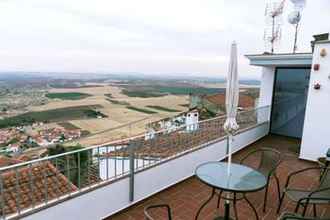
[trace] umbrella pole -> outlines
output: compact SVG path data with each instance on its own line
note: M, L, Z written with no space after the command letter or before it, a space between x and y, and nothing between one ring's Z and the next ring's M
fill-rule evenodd
M230 179L231 174L231 170L232 158L232 138L233 140L232 134L229 133L227 137L227 151L228 159L227 174Z
M232 143L232 134L228 134L227 139L227 150L228 160L227 173L229 178L227 179L230 180L231 172L231 171L232 153L231 155L232 151L231 147ZM230 220L230 203L229 198L230 194L227 192L226 196L227 198L225 202L224 209L224 219L226 220Z
M230 220L229 215L230 217L230 205L228 200L227 199L224 207L224 220Z

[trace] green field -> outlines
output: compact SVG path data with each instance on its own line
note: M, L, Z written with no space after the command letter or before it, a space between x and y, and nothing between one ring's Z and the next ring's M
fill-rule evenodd
M165 96L169 94L176 95L180 95L199 94L211 94L224 93L226 89L222 88L216 88L196 87L192 87L186 86L188 87L172 86L161 86L163 85L156 86L152 85L152 86L148 85L150 86L141 87L135 86L126 86L122 91L122 93L130 97L138 97L143 98L160 97Z
M159 92L146 89L147 90L135 89L129 90L125 89L121 91L123 94L129 97L138 97L143 98L160 97L165 96L168 94L164 94Z
M159 92L162 93L167 93L177 95L181 95L198 94L209 94L224 93L225 91L225 89L221 88L214 88L196 87L175 87L161 86L159 87L155 87L154 89Z
M146 109L136 107L132 106L126 106L126 108L132 110L148 114L157 114L157 112Z
M31 112L26 113L11 117L0 120L0 128L4 128L8 127L28 125L32 124L36 122L46 122L44 123L53 122L59 122L63 121L79 119L88 118L96 118L97 116L108 117L96 110L94 110L103 107L100 105L87 105L83 106L71 107L55 109L45 111Z
M84 93L75 92L71 92L69 93L50 93L46 94L46 97L51 99L55 99L70 100L78 100L86 98L91 96L91 95Z
M57 124L64 128L68 130L71 130L80 129L80 128L69 122L60 122Z
M67 89L86 88L97 87L103 87L103 85L87 85L84 83L76 81L77 82L69 82L65 81L67 82L57 82L49 83L48 85L53 88L57 88L62 89L62 88Z
M169 112L181 112L179 110L167 108L166 107L151 105L147 105L146 107L162 111Z

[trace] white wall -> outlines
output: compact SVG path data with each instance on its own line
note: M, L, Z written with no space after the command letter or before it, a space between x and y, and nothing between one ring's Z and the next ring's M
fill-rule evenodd
M267 66L268 67L262 67L262 71L261 84L260 91L259 102L258 106L260 107L267 106L271 106L272 104L273 92L273 88L275 76L275 67L271 67ZM268 114L264 114L269 118L266 119L262 117L260 118L257 119L261 121L270 120L270 114L271 108L268 108Z
M110 215L132 205L128 199L128 192L129 182L127 178L118 181L112 184L95 190L36 213L22 219L27 220L67 220L75 219L84 220L97 220ZM216 143L167 162L146 170L135 175L135 203L172 185L193 175L195 167L203 162L219 160L225 158L226 140L223 140ZM233 150L237 151L263 137L268 134L269 126L268 122L239 134L234 138Z
M275 71L275 67L262 67L262 74L260 91L259 106L259 107L266 106L270 106L272 103L273 90Z
M319 156L324 156L328 148L330 148L330 78L329 80L330 72L330 43L324 43L320 44L316 44L314 53L313 58L313 64L320 64L320 71L315 71L312 69L311 73L309 90L306 109L304 126L300 157L304 159L312 160L316 160ZM321 48L325 48L327 52L327 56L323 58L320 56L320 52ZM321 90L314 90L314 82L320 82L321 86Z

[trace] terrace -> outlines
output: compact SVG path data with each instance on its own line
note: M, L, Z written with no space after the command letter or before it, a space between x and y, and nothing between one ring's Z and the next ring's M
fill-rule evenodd
M211 188L202 183L193 176L171 187L144 200L129 208L124 210L117 214L106 218L106 220L144 220L144 208L150 205L161 204L169 204L172 210L173 218L179 220L190 219L194 219L197 211L201 205L209 196L211 192ZM280 180L281 189L283 187L287 177L290 172L296 171L305 168L317 165L312 162L305 161L298 159L297 153L301 142L297 139L274 135L268 135L236 153L233 158L234 162L239 162L243 155L252 150L264 147L268 147L279 150L283 155L283 160L278 169L277 174ZM266 212L262 212L263 202L263 191L255 193L249 194L249 198L257 209L260 219L274 220L279 217L276 212L278 201L275 182L276 181L272 180L268 199L268 203ZM224 213L223 206L217 211L216 204L216 197L207 206L201 214L200 219L207 220L213 220L219 214ZM319 173L315 172L310 172L307 178L300 175L299 179L304 181L294 183L298 186L306 189L310 189L318 182ZM244 201L237 203L238 209L238 217L245 220L254 219L253 213ZM318 217L326 218L330 218L330 209L326 206L317 208ZM295 203L285 199L281 212L293 212L295 207ZM164 210L160 209L151 212L158 219L165 219L166 214ZM312 216L312 210L310 209L307 215ZM233 209L230 213L233 214Z

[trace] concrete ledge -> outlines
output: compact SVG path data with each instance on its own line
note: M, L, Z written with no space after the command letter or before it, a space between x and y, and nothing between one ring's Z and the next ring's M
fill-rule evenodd
M267 66L288 67L292 66L299 67L307 67L312 65L312 61L313 57L312 53L298 53L296 54L268 54L250 55L246 55L246 57L250 60L250 64L256 66Z

